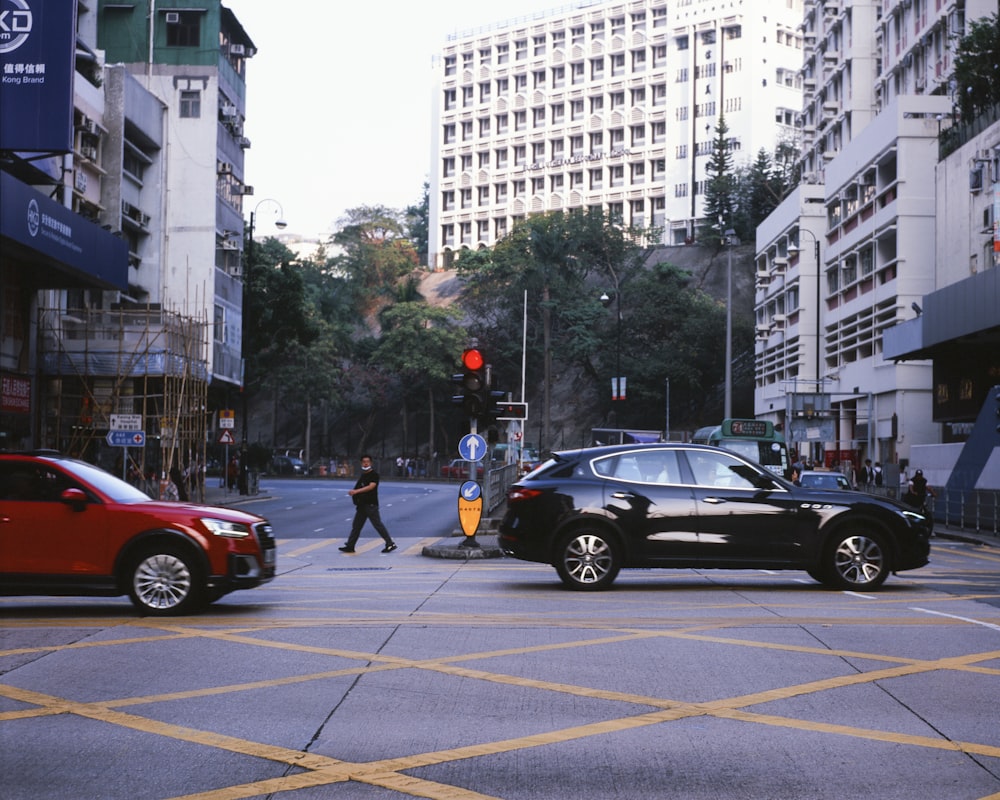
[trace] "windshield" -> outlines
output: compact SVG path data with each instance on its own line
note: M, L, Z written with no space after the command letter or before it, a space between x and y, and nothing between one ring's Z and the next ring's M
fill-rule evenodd
M71 475L89 484L115 502L124 503L144 502L151 499L148 495L102 469L85 462L69 459L54 459L51 463L55 466L63 469Z

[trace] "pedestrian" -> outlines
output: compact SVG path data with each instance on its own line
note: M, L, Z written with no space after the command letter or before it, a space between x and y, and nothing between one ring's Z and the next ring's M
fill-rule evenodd
M338 549L345 553L354 553L356 544L365 521L370 521L385 543L382 553L390 553L398 548L380 518L378 495L379 475L372 465L372 457L365 453L361 458L361 474L354 487L347 492L352 498L356 508L351 530L345 545Z
M867 489L874 485L875 475L871 460L866 458L865 464L862 470L862 482L865 488Z
M876 487L882 487L884 482L883 470L882 466L880 462L876 462L874 468L874 482Z
M790 479L793 484L797 486L802 486L801 479L801 475L804 469L804 467L802 463L797 462L792 465L790 471Z
M174 487L173 493L177 496L170 498L186 503L189 499L185 479L179 467L173 466L169 472L169 478Z
M917 469L914 474L913 478L909 480L907 491L903 498L904 502L914 508L921 510L925 510L927 496L937 497L933 490L929 485L921 469Z

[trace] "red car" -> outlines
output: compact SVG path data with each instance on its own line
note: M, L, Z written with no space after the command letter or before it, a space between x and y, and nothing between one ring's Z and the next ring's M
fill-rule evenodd
M450 479L467 479L470 475L470 462L462 459L454 459L449 464L441 466L441 476ZM484 468L482 462L477 462L476 467L476 479L481 479L484 474Z
M276 545L269 522L264 518L234 510L183 503L154 501L136 488L91 464L49 453L26 454L0 453L0 595L116 596L128 594L135 606L150 616L180 615L196 611L233 590L251 588L274 579Z

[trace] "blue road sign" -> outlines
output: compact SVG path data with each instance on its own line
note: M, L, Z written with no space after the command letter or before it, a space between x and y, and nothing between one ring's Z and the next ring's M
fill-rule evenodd
M107 444L111 446L130 447L143 447L145 443L145 431L134 431L112 430L107 434L106 439Z
M461 485L460 494L463 499L469 501L474 501L478 499L482 493L482 489L479 483L471 480L467 480Z
M480 435L471 433L464 436L460 440L458 449L461 458L468 461L477 462L481 460L485 457L487 450L486 440Z

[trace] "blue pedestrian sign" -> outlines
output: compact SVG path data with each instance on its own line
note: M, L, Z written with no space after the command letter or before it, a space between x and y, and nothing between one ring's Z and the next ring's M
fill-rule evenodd
M458 449L461 458L468 461L477 462L485 458L487 449L486 441L481 435L469 433L461 438Z
M128 447L143 447L145 444L145 431L140 431L112 430L106 436L106 443L111 446Z

